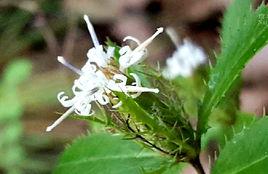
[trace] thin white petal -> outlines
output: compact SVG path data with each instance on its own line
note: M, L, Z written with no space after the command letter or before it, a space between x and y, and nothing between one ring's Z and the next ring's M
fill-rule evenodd
M92 24L90 21L88 16L86 15L84 15L84 19L87 25L89 33L90 33L94 46L95 47L96 47L100 45L95 32Z
M58 55L57 60L66 67L73 71L74 72L80 75L81 75L81 71L77 68L72 65L65 60L64 57L60 56L59 57Z
M159 34L163 32L164 28L163 30L163 27L159 27L161 28L158 28L156 32L149 38L142 43L136 48L135 48L134 52L142 50L148 46L153 40L153 39L159 35Z
M47 132L49 132L53 129L58 125L66 118L73 112L74 112L74 108L75 109L73 105L71 108L70 108L59 118L50 126L49 125L46 129Z
M159 89L155 88L148 88L144 87L130 86L125 86L127 92L148 92L159 93Z

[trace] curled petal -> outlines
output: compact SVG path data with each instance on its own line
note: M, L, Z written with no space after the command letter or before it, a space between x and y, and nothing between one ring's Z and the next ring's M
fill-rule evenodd
M122 102L120 101L118 103L112 106L112 108L114 108L115 109L120 107L121 105L122 107ZM114 100L119 100L118 98L114 98Z
M65 95L65 93L64 92L60 92L59 94L58 92L57 98L61 104L65 107L69 107L73 105L75 102L76 98L74 97L73 99L69 99L69 97Z
M96 99L101 105L105 105L109 103L109 101L110 101L108 96L104 94L98 94L97 96L96 94Z
M96 72L97 68L96 65L92 64L93 63L89 61L88 60L84 66L83 66L81 70L83 71L81 72L92 72L92 73Z
M92 90L96 85L91 83L89 83L91 82L86 80L80 79L77 80L76 81L75 79L74 84L72 88L73 93L77 96L83 94L84 94Z
M132 83L132 85L139 86L141 86L141 82L138 76L134 73L130 73L131 77L132 75L135 80L136 81ZM142 92L137 92L136 94L132 94L131 96L132 98L136 98L141 95Z
M121 56L125 54L128 54L132 52L131 48L128 46L122 46L124 47L120 48L119 53Z
M87 54L88 60L90 62L95 63L100 67L106 67L109 59L110 57L104 52L103 47L104 46L100 45L96 47L94 47L90 49L89 50ZM110 52L109 54L111 54Z
M140 79L137 74L133 73L130 73L131 77L132 75L133 77L135 81L135 82L132 83L132 84L137 86L141 86L141 82Z
M91 101L82 101L77 103L73 106L75 106L75 111L74 109L75 113L77 113L79 115L92 115L91 108L91 104L89 102Z
M60 101L61 101L63 97L67 97L68 99L68 96L62 96L65 95L65 92L61 91L63 92L59 92L57 95L57 99ZM65 99L64 98L64 100L65 100Z
M74 84L72 88L73 93L76 95L77 95L81 92L83 91L80 89L82 89L80 85L81 84L77 84L80 83L76 80L75 79Z
M120 59L119 57L120 71L123 72L124 72L124 70L133 65L139 63L144 60L144 59L146 56L147 51L145 48L144 50L136 51L134 54L134 51L130 51L125 53L126 54L121 55Z
M99 67L107 65L106 64L105 60L103 60L100 56L99 58L99 54L96 48L94 47L90 49L89 49L87 53L88 61L91 63L96 63ZM98 47L100 47L99 45Z
M136 38L131 36L127 36L122 40L125 42L128 40L134 41L137 45L140 45L140 41Z
M127 77L121 74L116 74L113 76L113 80L114 80L116 84L126 85L127 81Z

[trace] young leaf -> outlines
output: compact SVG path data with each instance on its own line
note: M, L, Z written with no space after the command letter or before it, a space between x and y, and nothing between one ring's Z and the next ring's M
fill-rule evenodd
M226 94L237 78L240 74L241 71L250 58L267 43L268 37L268 26L267 22L268 14L268 8L262 4L257 10L253 11L251 4L251 0L235 0L234 2L227 11L223 23L223 30L221 35L222 39L222 49L220 54L217 59L217 63L215 67L212 71L208 85L208 89L205 96L201 107L199 111L199 115L198 128L199 136L206 131L208 118L212 111Z
M268 123L268 117L266 117L261 119L253 124L251 126L235 136L232 140L227 143L225 147L221 152L217 161L212 171L212 174L249 174L254 173L258 174L263 173L267 173L268 169L268 148L267 150L268 142L268 131L267 127Z
M95 174L104 174L108 173L125 174L137 174L142 173L145 171L153 171L163 167L171 162L169 159L163 157L152 151L147 150L132 141L128 140L123 140L121 136L114 136L106 134L94 134L80 139L75 142L68 148L66 150L61 157L59 163L54 172L54 174L72 174L77 173L82 174L86 174L90 173Z

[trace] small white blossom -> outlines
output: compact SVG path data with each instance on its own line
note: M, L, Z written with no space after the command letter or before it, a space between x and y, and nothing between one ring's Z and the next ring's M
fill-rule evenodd
M70 64L62 57L58 56L58 61L79 75L79 78L75 80L72 90L74 97L70 99L64 92L60 92L57 97L61 104L65 107L69 108L61 117L54 122L51 126L47 127L46 131L50 131L63 121L67 117L74 112L79 115L89 116L95 113L91 108L91 102L97 102L101 105L106 105L111 102L111 100L118 102L111 107L116 108L120 107L122 103L112 92L122 92L126 95L136 99L142 92L149 92L158 93L160 90L150 88L142 87L139 77L134 73L130 73L134 80L134 82L130 85L126 84L128 79L124 74L114 67L110 70L109 64L112 60L114 53L114 48L109 46L105 52L104 47L100 45L92 25L89 20L88 16L84 16L90 34L93 41L94 47L90 49L87 54L88 59L85 65L80 69L82 70L76 68ZM132 37L128 36L126 39L134 40L138 45L138 47L132 51L128 46L123 47L120 51L122 53L119 59L120 67L126 68L139 62L143 58L146 47L163 29L158 29L158 31L151 37L144 42L140 44L139 41ZM120 64L120 59L123 63L124 64Z
M171 39L177 47L176 51L172 54L172 56L167 59L166 62L167 65L163 72L163 76L168 79L173 79L179 76L187 77L191 76L196 67L206 62L207 57L202 48L192 43L190 40L186 39L183 40L183 44L181 45L178 44L178 40L176 36L175 37L172 31L172 35L170 31L169 30L168 34L171 38Z

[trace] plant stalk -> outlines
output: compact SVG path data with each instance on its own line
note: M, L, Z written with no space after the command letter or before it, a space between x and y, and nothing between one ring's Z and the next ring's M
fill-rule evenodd
M201 163L199 157L195 158L194 160L190 162L195 169L198 174L205 174L205 172Z

